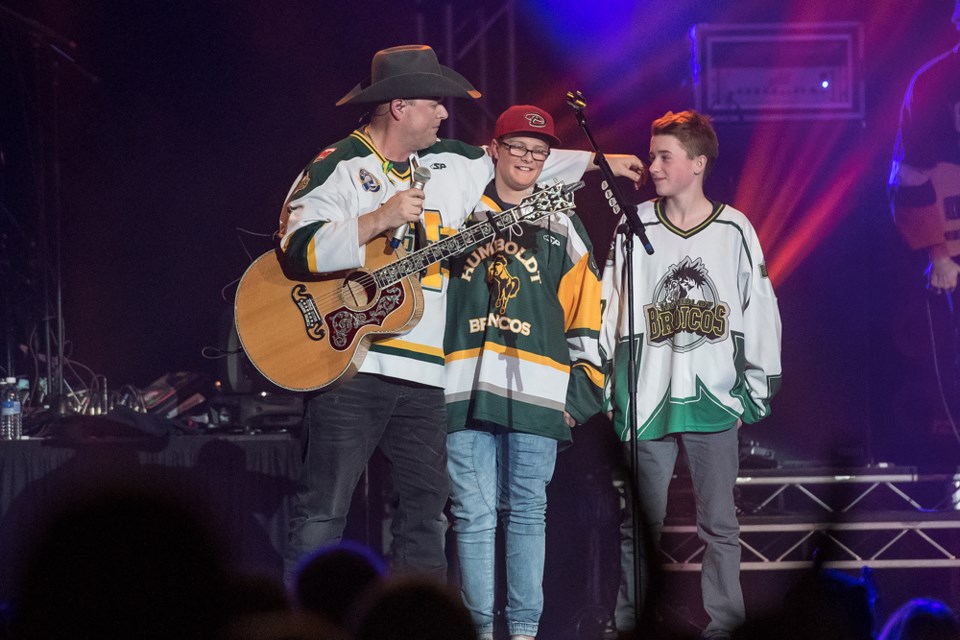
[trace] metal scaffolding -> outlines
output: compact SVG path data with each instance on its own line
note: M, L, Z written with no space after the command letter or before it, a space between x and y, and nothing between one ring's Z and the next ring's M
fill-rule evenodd
M506 108L516 103L517 86L516 69L516 21L514 0L494 0L465 3L446 0L417 0L416 5L416 26L418 41L430 45L438 52L441 62L465 76L483 94L479 101L450 100L445 103L450 116L445 124L445 137L458 139L477 144L488 143L497 116Z
M865 565L875 568L937 568L960 567L960 514L955 505L960 479L959 474L918 474L915 470L869 468L844 472L781 470L758 472L743 471L737 481L738 502L742 512L740 516L743 570L781 570L812 567L811 550L817 547L826 559L824 566L842 569L857 569ZM660 556L667 571L700 571L704 546L698 540L692 518L674 517L663 529Z

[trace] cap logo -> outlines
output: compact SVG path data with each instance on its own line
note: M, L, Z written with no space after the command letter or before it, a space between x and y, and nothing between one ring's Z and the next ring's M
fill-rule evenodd
M544 118L541 114L537 113L528 113L523 116L529 123L531 127L540 128L546 128L546 122Z

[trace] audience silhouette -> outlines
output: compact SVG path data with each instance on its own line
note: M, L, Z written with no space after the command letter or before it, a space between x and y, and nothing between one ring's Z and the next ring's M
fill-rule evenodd
M960 640L960 624L953 612L946 604L936 599L918 598L910 600L899 607L889 618L878 636L878 640Z
M783 640L870 640L874 638L876 593L870 568L864 566L860 577L854 577L833 569L814 569L802 575L787 592L782 606L773 613L749 617L744 625L733 634L733 640L768 640L772 638Z
M436 582L423 579L407 578L383 586L370 595L357 611L354 624L356 640L475 640L475 633L469 614L457 595Z
M18 639L43 640L134 638L145 640L175 638L179 640L208 639L220 630L226 619L227 570L222 560L222 549L197 509L182 497L152 487L130 486L109 488L76 497L54 514L30 545L20 572L19 588L13 604L12 636Z
M324 617L338 626L343 626L352 608L366 592L383 579L387 572L385 563L370 548L355 542L344 541L338 544L321 548L301 563L296 575L295 594L298 604L305 610Z
M148 640L474 640L473 624L457 595L436 582L414 578L387 580L385 564L370 548L348 541L320 549L303 563L298 571L292 604L278 576L232 572L224 559L230 557L223 536L214 534L204 506L167 488L128 481L128 486L110 486L76 495L56 511L34 535L19 567L16 596L6 609L10 627L0 626L0 640L105 640L134 638ZM960 624L949 606L935 599L911 599L894 612L876 637L875 591L870 570L865 567L858 578L833 570L811 570L790 588L780 609L768 615L753 615L732 637L738 640L769 639L796 640L960 640Z

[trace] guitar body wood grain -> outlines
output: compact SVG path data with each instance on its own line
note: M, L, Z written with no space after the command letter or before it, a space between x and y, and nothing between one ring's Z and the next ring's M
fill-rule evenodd
M388 237L378 237L366 245L365 268L353 271L328 274L311 279L293 279L288 276L276 251L269 252L256 259L246 271L239 284L235 304L235 321L241 344L256 369L277 386L294 391L310 391L331 387L353 375L362 363L372 340L401 334L413 328L423 313L423 294L415 275L380 289L373 281L372 272L403 257L403 249L390 249Z

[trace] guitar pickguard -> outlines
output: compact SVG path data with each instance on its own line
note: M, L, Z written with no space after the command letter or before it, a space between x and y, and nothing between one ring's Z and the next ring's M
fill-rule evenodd
M381 290L377 303L369 309L362 311L355 311L345 307L340 307L325 315L324 320L330 331L330 345L338 351L342 351L350 347L354 342L357 332L362 328L369 325L381 325L386 318L403 304L405 297L404 288L399 284L393 284Z

